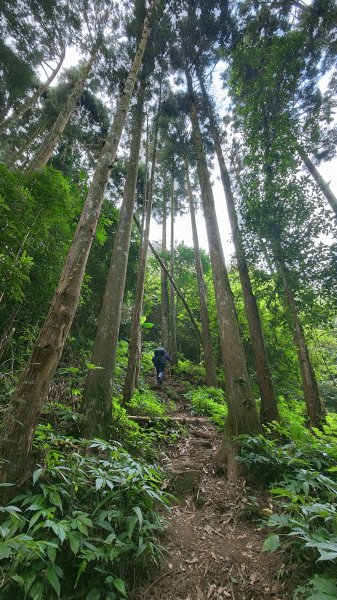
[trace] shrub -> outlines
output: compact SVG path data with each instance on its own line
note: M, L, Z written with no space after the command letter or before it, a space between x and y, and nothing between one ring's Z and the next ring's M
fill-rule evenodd
M294 598L322 600L336 597L328 592L336 588L337 581L325 578L335 574L337 558L337 513L335 504L337 497L337 451L336 438L331 427L327 426L324 433L317 431L313 434L295 421L295 425L285 427L276 423L270 428L279 435L279 439L270 440L263 436L239 438L241 449L238 461L246 465L249 478L257 483L274 483L269 490L277 502L275 512L269 515L266 525L274 530L262 546L264 551L275 551L281 546L286 546L288 555L295 561L301 564L302 569L309 573L319 570L317 576L310 580L309 585L297 589Z
M33 490L14 498L10 506L1 508L2 514L0 553L3 574L1 599L19 598L18 590L22 589L22 596L36 600L79 597L88 600L111 600L127 597L126 589L134 578L139 578L152 562L156 564L163 550L156 540L164 525L162 518L158 516L157 507L167 505L167 498L160 490L161 476L155 468L140 464L118 445L113 446L100 440L85 442L59 436L49 427L40 427L36 440L37 449L45 454L45 467L38 467L33 474Z
M227 405L225 404L224 391L219 388L208 387L204 386L199 386L188 392L183 396L191 402L192 412L195 414L209 416L213 422L217 424L219 427L223 427L227 416Z

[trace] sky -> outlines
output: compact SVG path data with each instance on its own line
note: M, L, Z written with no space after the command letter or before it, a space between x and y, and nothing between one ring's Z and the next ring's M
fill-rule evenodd
M234 251L231 236L230 228L225 199L218 166L215 160L215 165L212 175L213 192L221 237L226 261L228 262ZM189 213L177 217L175 223L175 243L183 243L188 246L193 246L192 234ZM320 164L318 168L321 175L330 185L333 192L337 197L337 156L332 161ZM208 252L208 246L206 229L203 217L200 210L196 216L197 225L200 247ZM80 57L75 48L67 48L66 55L62 70L78 64ZM153 218L151 224L150 237L151 241L161 241L162 233L162 228ZM223 92L221 88L220 78L213 74L217 89L215 93L218 103L220 102L220 97ZM323 91L329 77L326 77L321 86L322 91ZM168 245L170 243L170 229L168 225L167 238Z

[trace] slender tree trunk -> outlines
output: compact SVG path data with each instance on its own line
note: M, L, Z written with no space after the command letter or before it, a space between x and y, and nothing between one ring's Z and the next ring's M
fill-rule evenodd
M54 69L51 73L47 80L37 89L33 95L28 98L6 119L0 124L0 135L9 127L19 118L23 116L38 100L42 95L49 87L52 82L55 78L59 71L63 63L65 55L65 48L63 48L60 56L59 61Z
M102 368L95 370L89 370L85 381L82 410L83 414L82 432L83 436L88 438L97 436L107 440L112 420L112 400L116 355L128 260L136 189L143 117L145 85L142 81L134 117L129 159L123 197L118 226L115 238L108 276L92 355L91 362Z
M58 116L50 131L42 142L26 168L26 172L39 171L47 164L59 142L60 137L73 113L77 102L80 97L85 85L87 79L96 56L96 52L92 52L90 58L81 70L80 74L68 99Z
M148 116L147 114L146 133L146 148L145 171L145 181L143 197L143 203L142 218L140 236L140 240L138 261L140 262L141 258L142 248L142 243L144 236L145 225L146 211L146 203L149 179L148 177L149 161L149 129ZM134 384L135 388L138 388L141 368L141 363L142 357L141 353L142 341L142 330L139 326L138 333L137 348L141 349L138 353L136 366L135 367L135 373Z
M135 83L143 57L149 33L149 16L146 15L141 40L117 106L115 116L100 156L66 262L48 314L40 333L34 345L28 362L19 380L4 419L0 444L0 454L3 464L0 481L13 483L18 486L29 477L31 468L31 450L34 433L54 373L59 361L78 303L83 276L99 216L106 187L115 158L128 111ZM15 488L2 488L4 496L11 493L15 492Z
M207 304L206 287L204 281L198 236L196 222L194 204L188 168L187 158L184 159L185 166L186 182L190 211L192 231L195 259L195 263L199 295L200 316L202 332L202 343L204 355L205 371L205 377L206 385L217 387L217 378L212 346L212 342Z
M42 122L37 125L31 134L27 136L23 145L14 153L8 150L8 158L5 157L4 161L7 167L10 169L14 168L18 160L22 159L25 152L32 144L36 138L44 132L47 126L47 122L43 119Z
M149 242L149 246L158 263L165 272L170 282L173 286L177 295L180 299L190 319L191 323L194 329L201 345L202 339L201 333L199 327L194 318L191 310L185 298L175 282L174 279L172 279L168 269L150 241ZM138 220L134 215L134 219L139 230L140 230L140 226Z
M169 341L170 339L169 349L170 357L172 361L172 365L177 364L177 346L176 323L175 296L173 286L171 283L170 288L169 317L169 322L170 326L169 331ZM170 273L172 280L174 277L174 170L172 176L171 199L170 215L171 227L170 254Z
M131 332L129 346L128 366L127 369L123 397L123 403L130 401L133 395L135 387L135 378L137 366L141 352L139 345L140 337L139 331L142 312L146 270L147 257L149 242L149 237L152 208L153 189L155 172L159 124L159 119L161 108L161 97L162 89L160 84L158 107L155 123L154 133L151 172L147 192L146 213L144 234L142 242L142 251L137 278L134 306L132 315Z
M277 401L272 379L262 327L256 299L251 284L241 232L239 226L230 179L223 155L218 128L210 101L205 87L202 75L198 72L198 77L210 120L210 127L214 142L219 165L233 239L240 280L242 288L246 315L247 317L255 365L261 397L261 421L266 424L278 419Z
M167 275L165 270L161 269L161 343L164 348L169 349L169 311L168 290L168 286ZM163 261L165 261L165 257L167 250L167 223L166 212L167 208L166 203L166 196L165 189L163 189L162 206L162 243Z
M290 286L286 267L282 261L278 258L277 263L277 269L282 280L285 293L286 305L287 305L292 319L294 340L297 348L298 357L301 375L302 385L310 427L314 427L322 430L325 419L325 411L322 401L320 397L316 377L310 359L303 331L296 306L293 294Z
M228 463L233 453L231 446L231 437L243 434L254 434L260 432L260 424L246 365L244 351L240 335L231 289L225 264L215 208L213 193L208 170L193 93L191 74L186 70L186 75L190 100L190 112L196 161L206 225L215 292L218 319L219 323L222 357L225 374L226 394L228 406L228 430L230 439L222 446ZM224 446L229 443L228 451ZM235 478L235 472L231 475Z
M333 193L329 186L325 181L301 145L295 142L295 146L298 153L304 164L328 202L336 217L337 217L337 198Z

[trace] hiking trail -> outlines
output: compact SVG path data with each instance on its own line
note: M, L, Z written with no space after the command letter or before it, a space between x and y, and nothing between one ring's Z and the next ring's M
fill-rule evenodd
M282 555L262 552L261 548L267 532L260 524L262 516L261 510L270 510L268 497L265 492L250 489L243 479L234 484L227 481L224 470L216 466L214 457L221 440L221 434L208 418L198 418L193 422L187 401L183 396L183 383L171 378L159 392L165 402L169 402L168 392L175 397L176 409L169 414L173 419L189 418L185 424L186 436L179 437L176 444L170 444L163 454L161 465L167 475L166 485L169 492L173 493L176 499L170 512L163 515L168 522L167 530L160 542L165 549L164 557L157 572L151 573L147 581L130 595L131 600L259 600L263 599L289 600L292 596L282 575L285 567L282 561ZM253 499L259 497L259 507Z

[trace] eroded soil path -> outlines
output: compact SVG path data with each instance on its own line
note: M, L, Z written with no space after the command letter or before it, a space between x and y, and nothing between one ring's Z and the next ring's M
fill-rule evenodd
M249 488L243 479L235 484L228 483L224 471L215 466L214 457L220 441L220 433L208 419L200 419L194 424L189 422L186 426L186 435L169 447L163 458L163 466L167 475L167 486L177 499L167 519L169 523L166 533L161 542L167 551L160 567L143 586L134 591L131 600L241 600L290 600L291 594L283 574L282 556L262 552L261 548L267 532L261 528L255 497L259 493ZM179 398L174 416L192 416L186 401L182 396L178 381L167 382L167 391ZM268 498L260 494L259 505L268 507ZM165 387L161 392L165 398Z

